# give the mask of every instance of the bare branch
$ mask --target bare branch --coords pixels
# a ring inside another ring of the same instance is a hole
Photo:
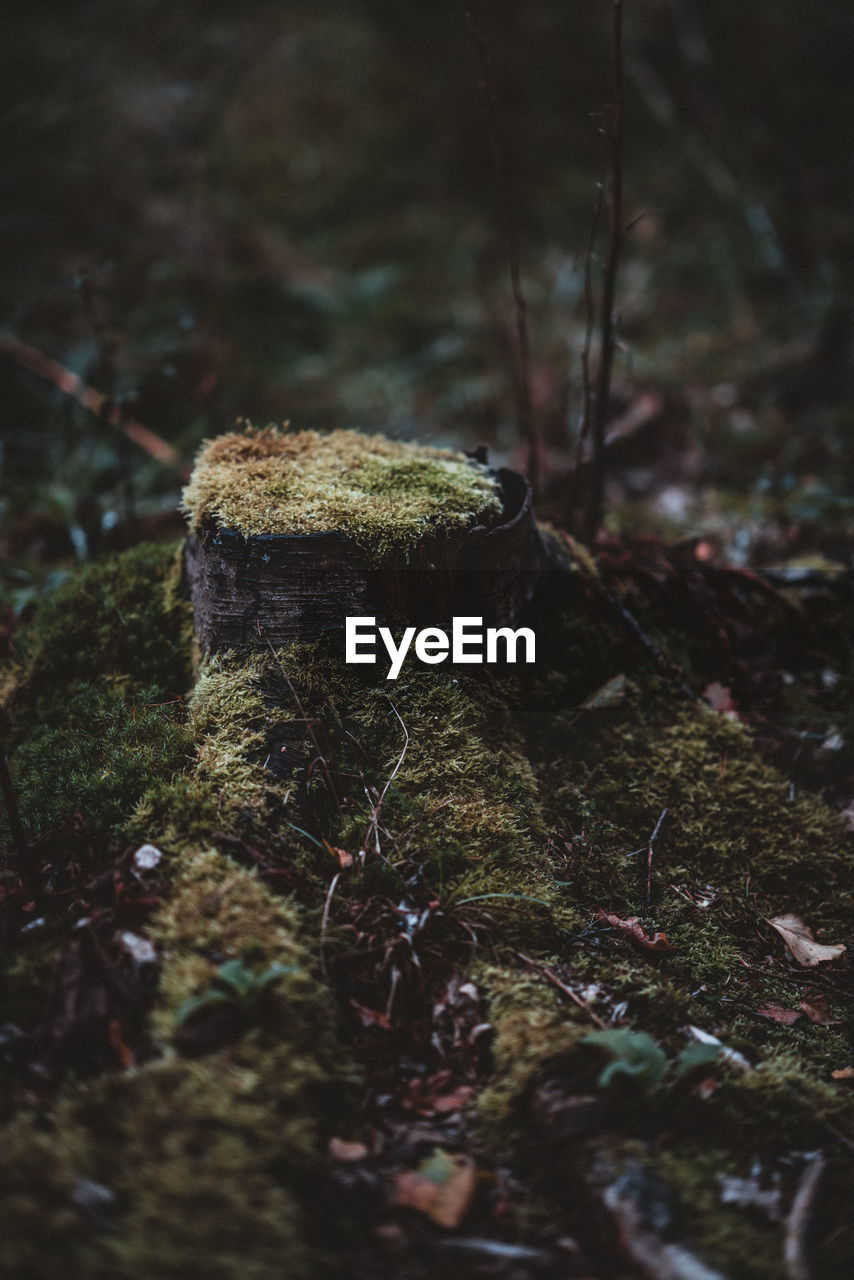
[[[486,104],[488,128],[498,197],[503,209],[508,250],[510,275],[516,323],[518,375],[516,384],[520,435],[527,445],[527,476],[532,490],[536,496],[539,480],[539,457],[538,440],[533,424],[531,406],[531,357],[527,305],[521,282],[518,218],[513,196],[517,189],[511,169],[509,150],[499,114],[495,82],[489,50],[472,0],[465,0],[463,8],[477,52]]]
[[[607,256],[604,270],[600,326],[600,355],[592,420],[593,460],[590,497],[586,525],[586,536],[589,543],[594,541],[602,520],[604,496],[605,436],[614,352],[616,347],[614,313],[617,274],[623,235],[623,110],[622,0],[613,0],[613,83],[614,103],[609,138],[611,181],[609,195],[609,228]]]
[[[57,361],[5,331],[0,336],[0,349],[19,364],[56,387],[96,417],[118,430],[134,443],[158,461],[177,470],[184,480],[189,478],[190,470],[173,446],[149,428],[122,413],[120,405],[113,399],[82,382],[79,376]]]

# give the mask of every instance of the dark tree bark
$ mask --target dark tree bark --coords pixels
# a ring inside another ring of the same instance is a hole
[[[187,538],[185,557],[187,583],[195,609],[196,631],[203,651],[230,648],[279,646],[297,638],[312,638],[343,627],[346,616],[375,616],[378,625],[443,625],[456,615],[482,616],[485,625],[514,625],[533,593],[550,556],[533,518],[530,488],[519,474],[503,469],[498,472],[504,510],[496,522],[442,537],[425,538],[406,558],[402,553],[373,566],[368,553],[347,535],[336,531],[307,535],[245,535],[209,524]]]

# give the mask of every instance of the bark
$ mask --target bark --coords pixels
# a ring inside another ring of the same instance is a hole
[[[504,510],[497,522],[441,538],[426,538],[408,557],[394,556],[377,567],[356,541],[338,531],[308,535],[245,535],[210,524],[187,538],[185,553],[186,577],[195,612],[196,632],[203,651],[232,648],[279,646],[297,638],[314,638],[331,630],[343,629],[346,616],[375,616],[378,625],[445,625],[454,616],[481,616],[486,626],[514,625],[532,595],[550,557],[533,517],[531,490],[521,475],[505,469],[498,471]]]

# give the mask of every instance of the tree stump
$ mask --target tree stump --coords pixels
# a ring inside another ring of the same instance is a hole
[[[191,524],[185,551],[186,574],[201,650],[275,646],[341,629],[347,616],[374,616],[378,625],[443,625],[456,615],[482,617],[484,625],[514,625],[532,595],[548,556],[533,517],[530,488],[520,475],[506,469],[494,471],[476,457],[347,431],[289,433],[248,428],[212,441],[199,456],[183,502]]]

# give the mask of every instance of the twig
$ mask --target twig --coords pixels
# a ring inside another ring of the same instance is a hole
[[[602,519],[604,495],[604,440],[615,346],[614,307],[618,266],[623,235],[622,221],[623,183],[623,74],[622,41],[622,0],[613,0],[613,87],[614,97],[612,122],[609,134],[611,181],[609,196],[609,224],[608,247],[603,280],[600,326],[600,353],[592,421],[593,461],[590,498],[586,527],[587,542],[594,542]]]
[[[607,1025],[590,1007],[583,999],[559,978],[549,967],[537,963],[520,951],[513,949],[513,953],[521,960],[531,968],[540,973],[558,989],[572,1000],[580,1009],[586,1013],[593,1023],[601,1029],[607,1029]]]
[[[517,394],[520,435],[527,445],[527,476],[535,496],[539,485],[539,453],[537,436],[533,425],[531,407],[530,368],[531,360],[527,305],[521,282],[518,218],[512,197],[517,188],[511,168],[509,150],[499,114],[496,89],[488,47],[472,0],[464,0],[464,11],[477,52],[481,75],[481,83],[486,101],[487,119],[497,193],[504,215],[515,316],[518,350]]]
[[[690,702],[696,703],[700,700],[675,668],[671,659],[646,633],[617,592],[611,590],[598,574],[591,574],[588,579],[612,609],[620,618],[631,633],[649,653],[663,673]],[[578,555],[573,549],[572,540],[564,533],[567,545],[574,558]]]
[[[390,703],[392,710],[396,716],[403,730],[405,738],[403,747],[397,762],[384,787],[372,811],[363,842],[363,848],[366,849],[372,835],[374,835],[376,844],[376,850],[379,855],[378,818],[388,789],[401,767],[407,751],[409,742],[409,736],[405,724],[393,704]]]
[[[82,382],[79,376],[57,361],[8,332],[0,333],[0,349],[17,363],[53,385],[99,419],[116,429],[158,461],[175,469],[185,479],[189,478],[190,470],[176,450],[158,434],[134,419],[123,414],[117,401]]]
[[[655,842],[668,812],[668,808],[664,808],[661,813],[646,846],[645,887],[644,901],[646,906],[650,906],[653,856]]]
[[[321,967],[324,979],[328,982],[328,975],[325,957],[325,941],[332,899],[336,888],[343,872],[337,871],[331,882],[325,899],[321,922],[319,946],[320,944],[320,953]]]
[[[786,1222],[784,1254],[789,1280],[811,1280],[811,1271],[807,1256],[807,1238],[813,1214],[818,1186],[826,1165],[823,1154],[819,1151],[810,1161],[803,1173]]]
[[[590,360],[595,322],[595,305],[592,280],[592,265],[602,208],[604,188],[604,171],[597,182],[596,195],[584,256],[585,337],[581,360],[583,387],[583,403],[581,424],[576,449],[575,466],[577,471],[580,467],[583,448],[591,429],[592,405],[592,382],[590,370]]]

